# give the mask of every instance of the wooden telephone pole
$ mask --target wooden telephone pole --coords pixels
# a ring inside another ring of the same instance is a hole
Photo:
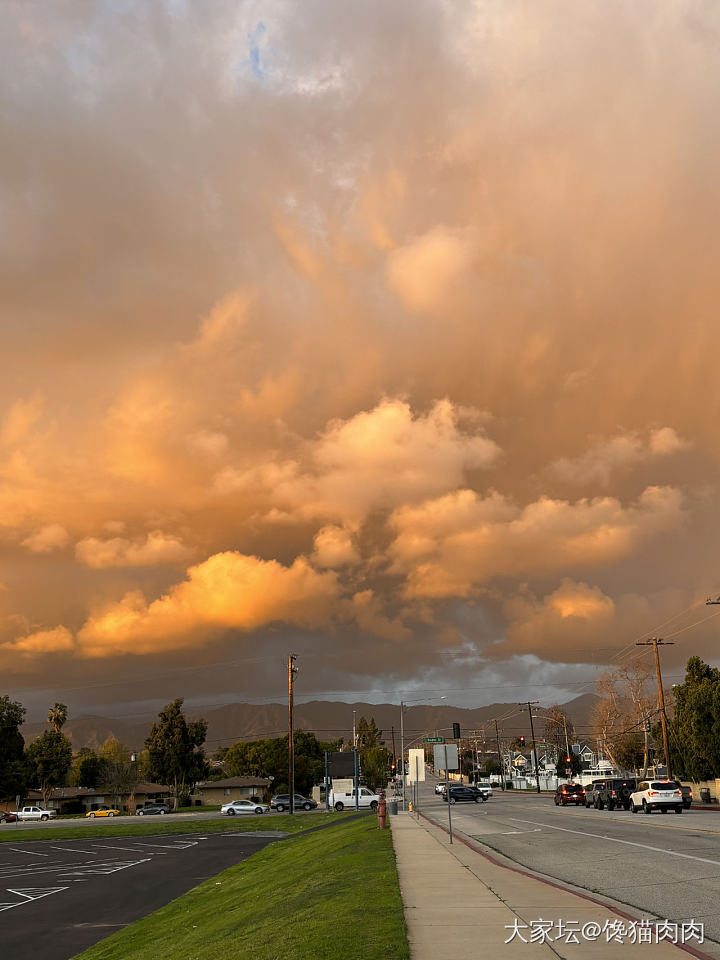
[[[658,695],[663,741],[667,779],[671,780],[672,776],[668,738],[667,720],[664,693],[662,681],[658,647],[662,645],[673,645],[673,641],[667,641],[657,638],[652,638],[646,641],[637,642],[636,645],[652,646],[654,651],[654,655],[658,688]]]

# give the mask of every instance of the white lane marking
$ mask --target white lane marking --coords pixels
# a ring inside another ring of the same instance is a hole
[[[579,835],[586,837],[592,837],[600,839],[641,848],[681,858],[720,866],[720,861],[681,853],[650,845],[596,834],[585,831],[580,831],[544,824],[540,824],[541,827]],[[518,818],[508,818],[523,823],[538,824],[534,821],[522,820]]]
[[[0,903],[0,911],[11,909],[15,907],[22,906],[34,901],[68,889],[68,887],[57,887],[53,888],[35,888],[7,889],[7,892],[23,898],[24,899],[15,902],[5,903]]]
[[[532,830],[519,830],[504,832],[500,835],[516,835],[532,833],[537,832],[541,832],[541,828],[536,828]]]
[[[96,864],[79,865],[73,869],[58,871],[59,872],[66,873],[67,877],[75,877],[87,875],[108,875],[143,863],[150,862],[150,858],[145,858],[140,860],[129,862],[118,861]]]
[[[34,852],[29,850],[25,850],[20,848],[12,848],[8,847],[8,849],[14,852],[24,853],[24,854],[42,857],[48,857],[49,855],[44,853]]]

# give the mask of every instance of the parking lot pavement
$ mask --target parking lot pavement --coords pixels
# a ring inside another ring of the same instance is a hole
[[[0,938],[4,956],[19,960],[67,960],[114,931],[155,910],[202,882],[284,836],[277,831],[260,831],[209,835],[120,837],[74,840],[48,840],[0,845]]]

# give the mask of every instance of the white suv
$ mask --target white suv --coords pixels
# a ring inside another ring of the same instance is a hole
[[[683,808],[682,790],[676,781],[662,780],[664,781],[639,781],[630,799],[630,810],[634,813],[641,811],[646,814],[650,814],[653,809],[658,809],[665,814],[669,809],[674,809],[677,814],[682,814]]]

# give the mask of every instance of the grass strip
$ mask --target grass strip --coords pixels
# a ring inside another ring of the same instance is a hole
[[[167,817],[138,818],[138,823],[115,823],[113,819],[83,821],[76,826],[59,827],[48,826],[31,829],[13,830],[13,825],[3,824],[0,830],[0,842],[18,843],[42,840],[61,840],[120,836],[124,837],[175,834],[209,834],[229,832],[268,830],[290,833],[296,833],[321,824],[354,816],[354,812],[346,813],[331,813],[320,812],[295,816],[274,814],[270,815],[239,817],[225,817],[187,821],[173,821]]]
[[[215,960],[219,957],[260,960],[385,960],[408,960],[410,954],[390,831],[378,831],[376,817],[362,817],[338,822],[336,827],[275,843],[205,882],[163,908],[116,933],[79,955],[74,960]]]

